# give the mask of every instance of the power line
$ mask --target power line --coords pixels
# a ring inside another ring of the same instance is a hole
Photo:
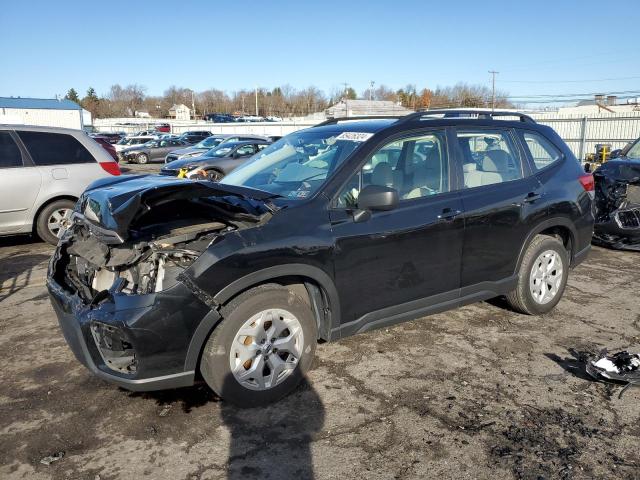
[[[593,82],[614,81],[621,80],[640,79],[640,76],[631,76],[627,77],[608,78],[600,79],[594,79],[572,80],[544,80],[540,81],[534,80],[502,80],[502,82],[507,83],[517,83],[540,84],[567,83],[586,83]]]

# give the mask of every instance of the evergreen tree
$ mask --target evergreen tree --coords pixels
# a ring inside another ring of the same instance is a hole
[[[65,100],[66,99],[70,100],[76,103],[80,103],[80,100],[77,93],[74,88],[70,88],[65,96]]]

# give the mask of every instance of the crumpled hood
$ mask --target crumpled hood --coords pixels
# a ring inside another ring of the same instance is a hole
[[[278,195],[248,188],[222,184],[206,181],[194,181],[156,175],[142,175],[100,179],[92,183],[82,195],[76,208],[92,223],[118,234],[121,239],[127,239],[128,229],[135,220],[151,209],[159,207],[166,203],[178,200],[199,200],[212,203],[212,208],[218,208],[222,205],[234,212],[240,212],[256,219],[265,214],[274,212],[279,209],[268,201]]]

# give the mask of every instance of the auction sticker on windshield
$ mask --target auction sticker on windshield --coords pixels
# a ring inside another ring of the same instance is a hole
[[[373,133],[361,132],[344,132],[336,137],[336,140],[345,140],[359,142],[365,142],[373,136]]]

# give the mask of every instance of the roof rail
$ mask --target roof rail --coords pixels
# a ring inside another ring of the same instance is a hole
[[[379,115],[377,116],[362,116],[344,117],[340,117],[326,120],[314,126],[314,127],[327,126],[325,125],[337,124],[338,122],[345,121],[371,120],[374,119],[404,119],[406,116],[396,115]]]
[[[479,119],[493,119],[493,117],[506,116],[519,117],[521,122],[532,123],[536,123],[534,119],[527,115],[518,112],[501,110],[469,109],[435,109],[416,112],[402,117],[400,121],[402,123],[418,120],[434,115],[443,115],[443,118],[458,118],[476,114]]]

